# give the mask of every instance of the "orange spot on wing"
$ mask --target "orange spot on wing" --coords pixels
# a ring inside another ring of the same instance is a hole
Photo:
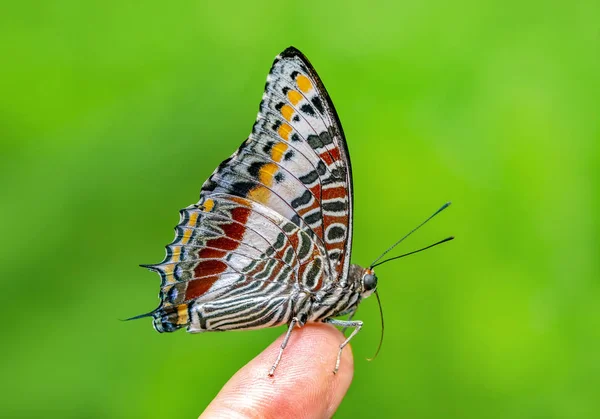
[[[181,246],[175,246],[171,248],[171,257],[170,262],[179,262],[181,257]]]
[[[303,97],[298,91],[294,90],[290,90],[287,94],[288,98],[290,101],[294,106],[299,102],[301,101]]]
[[[173,263],[169,263],[160,266],[161,272],[166,284],[170,284],[176,282],[175,275],[174,277],[174,272],[175,264]]]
[[[176,279],[174,276],[172,271],[169,273],[165,273],[164,276],[165,284],[172,284],[178,281]]]
[[[244,206],[251,206],[250,202],[247,200],[241,197],[236,196],[232,196],[228,198],[231,200]]]
[[[192,230],[188,229],[186,229],[181,240],[181,244],[186,244],[188,243],[192,233]]]
[[[214,200],[212,199],[208,199],[204,202],[203,207],[205,212],[209,212],[213,209],[214,205]]]
[[[293,128],[289,125],[287,124],[283,124],[279,127],[278,131],[278,135],[279,133],[280,137],[287,141],[289,138],[289,134],[291,133],[292,129]]]
[[[249,196],[251,199],[261,203],[265,203],[269,200],[270,194],[270,190],[264,187],[260,186],[250,191]]]
[[[296,79],[296,82],[300,90],[305,93],[309,92],[313,87],[311,82],[310,81],[306,76],[302,75],[298,75]]]
[[[189,215],[188,226],[193,228],[194,227],[196,226],[198,217],[198,212],[191,212]]]
[[[282,159],[283,155],[287,149],[288,148],[287,144],[279,142],[274,146],[273,147],[271,151],[271,156],[274,161],[278,162]]]
[[[294,112],[293,108],[288,105],[284,105],[281,109],[281,113],[287,121],[290,121],[292,117]]]
[[[267,186],[271,186],[273,182],[273,178],[278,169],[277,165],[273,163],[268,163],[261,167],[259,174],[259,182]]]
[[[177,306],[177,324],[180,325],[187,324],[189,319],[188,312],[188,307],[185,303],[181,305]]]

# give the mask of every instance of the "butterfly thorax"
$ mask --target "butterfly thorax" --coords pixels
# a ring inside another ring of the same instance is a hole
[[[349,313],[355,310],[362,299],[370,295],[370,292],[364,292],[362,284],[362,279],[365,269],[355,264],[350,265],[348,276],[346,280],[333,284],[325,289],[321,290],[315,294],[313,303],[311,307],[311,312],[308,317],[309,321],[320,321],[327,318],[339,316]]]

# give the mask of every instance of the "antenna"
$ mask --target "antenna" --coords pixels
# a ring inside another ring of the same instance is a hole
[[[417,230],[449,206],[451,205],[451,202],[447,202],[434,213],[424,221],[416,227],[395,243],[380,255],[375,261],[370,264],[370,269],[377,265],[377,262],[382,259],[385,255],[399,244]]]
[[[443,243],[450,241],[454,239],[454,236],[450,236],[442,240],[430,245],[420,249],[403,254],[402,255],[390,258],[371,266],[370,270],[371,269],[375,267],[383,264],[387,262],[407,256],[417,253],[436,246]]]
[[[375,293],[379,307],[381,322],[381,332],[380,339],[376,352],[372,358],[367,358],[368,361],[371,361],[375,359],[379,353],[382,346],[383,341],[384,337],[384,319],[381,301],[376,288],[374,292]]]

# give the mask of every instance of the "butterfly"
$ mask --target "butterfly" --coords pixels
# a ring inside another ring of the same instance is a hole
[[[268,75],[257,118],[250,135],[235,153],[221,163],[201,188],[199,202],[180,211],[180,219],[173,242],[166,246],[166,256],[160,264],[142,265],[161,276],[160,305],[154,311],[133,318],[152,317],[154,328],[159,332],[172,332],[185,327],[190,333],[255,329],[287,325],[287,332],[269,375],[273,376],[293,330],[310,322],[321,322],[354,330],[339,347],[334,372],[338,370],[343,349],[363,327],[363,321],[351,319],[360,302],[376,291],[378,279],[373,269],[374,263],[366,268],[351,263],[353,223],[353,187],[350,157],[342,126],[330,97],[317,73],[306,57],[294,47],[289,47],[276,57]],[[347,321],[335,318],[350,313]]]

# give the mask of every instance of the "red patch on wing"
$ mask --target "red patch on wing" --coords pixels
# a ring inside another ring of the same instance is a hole
[[[223,237],[207,240],[206,245],[210,247],[201,249],[198,253],[198,258],[207,259],[199,263],[194,270],[194,275],[196,279],[189,282],[187,288],[185,297],[187,301],[197,298],[204,294],[220,278],[220,274],[227,270],[227,264],[221,260],[228,252],[238,248],[245,232],[245,224],[250,216],[251,210],[245,207],[237,207],[231,210],[231,217],[234,222],[219,224],[224,233]]]
[[[317,291],[321,289],[323,285],[323,275],[319,275],[319,279],[317,283],[313,289],[313,291]]]
[[[220,225],[224,232],[226,237],[236,240],[241,240],[244,234],[245,230],[245,224],[249,217],[251,210],[247,208],[243,207],[237,207],[231,210],[231,214],[232,218],[235,222]]]
[[[326,188],[328,189],[323,189],[322,194],[322,198],[323,200],[327,200],[337,198],[342,198],[347,196],[348,192],[346,188],[342,186],[336,186],[338,187]]]
[[[210,259],[204,261],[200,263],[195,267],[194,272],[196,278],[210,276],[215,275],[219,275],[227,269],[227,265],[221,260]]]
[[[291,245],[294,248],[295,252],[298,248],[299,243],[299,239],[297,234],[288,234],[290,235],[286,235]]]
[[[216,276],[207,277],[200,279],[191,281],[187,284],[187,288],[185,296],[185,300],[188,301],[195,299],[201,296],[208,291],[215,282],[219,279],[219,275],[214,275]]]
[[[319,201],[315,199],[309,207],[306,207],[298,211],[299,215],[303,216],[309,212],[310,212],[320,207],[320,203]]]
[[[237,207],[231,210],[232,219],[240,223],[245,224],[251,212],[250,208],[244,207]]]
[[[322,152],[319,156],[327,165],[327,166],[331,166],[336,161],[340,160],[340,153],[338,148],[337,147],[330,150]]]
[[[319,198],[320,200],[321,188],[321,184],[319,183],[314,186],[310,188],[310,190],[314,196],[316,200],[316,201],[320,203]]]
[[[212,247],[225,250],[232,250],[236,249],[239,245],[239,242],[236,242],[236,241],[226,237],[220,237],[220,238],[208,240],[205,245]]]
[[[349,224],[348,223],[348,215],[343,215],[337,216],[329,215],[325,214],[323,218],[323,223],[326,225],[330,225],[334,223],[341,223],[345,225]]]
[[[212,248],[202,248],[198,253],[198,257],[202,259],[219,259],[224,257],[227,253],[225,250],[220,250]]]

